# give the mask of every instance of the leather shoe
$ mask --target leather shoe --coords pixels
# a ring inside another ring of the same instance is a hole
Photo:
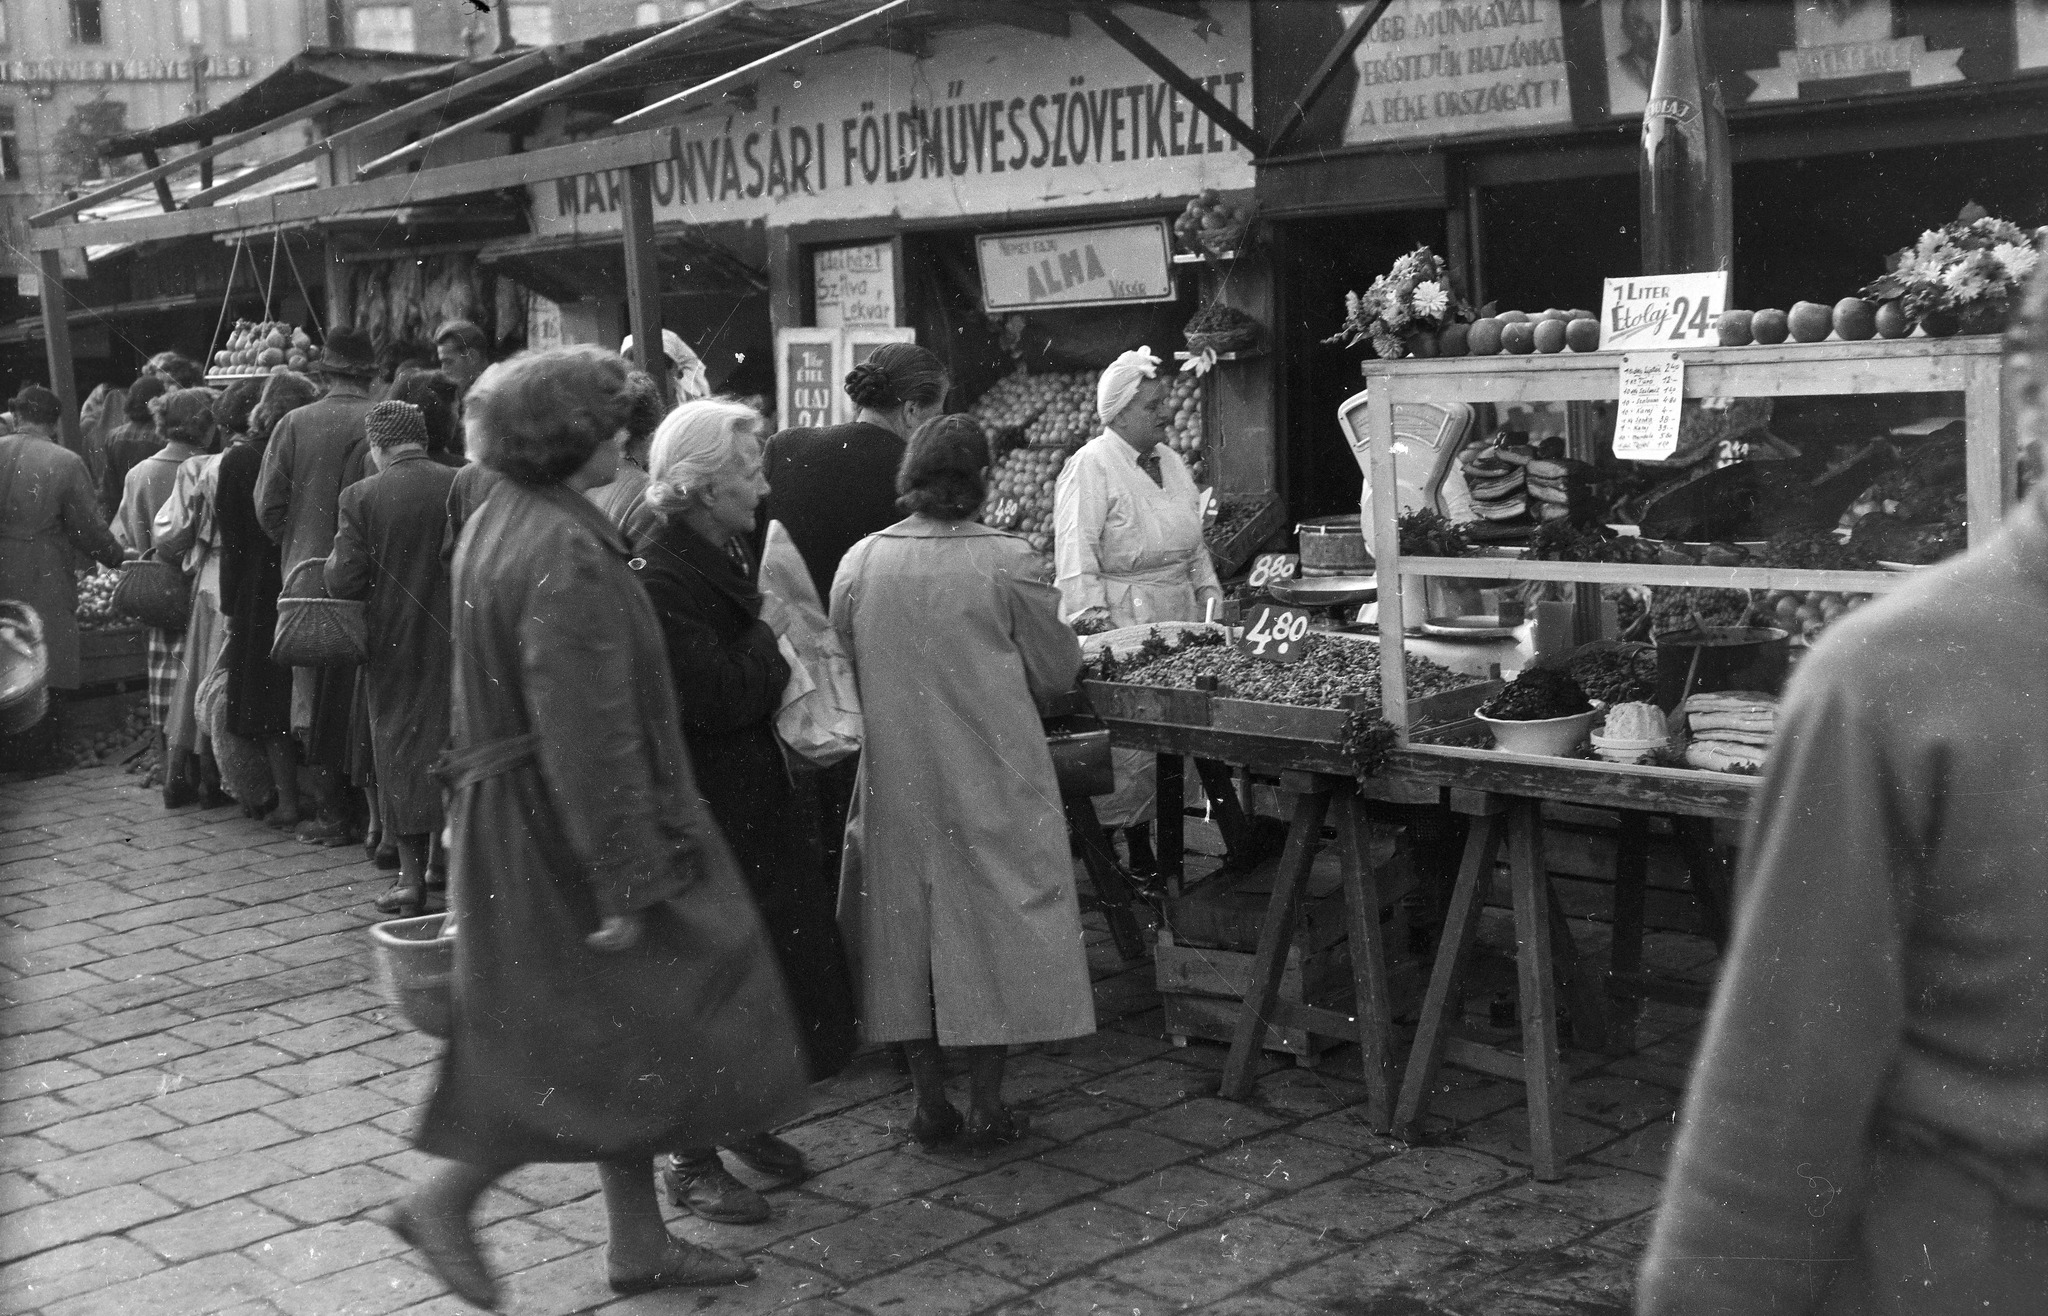
[[[919,1146],[927,1148],[946,1145],[959,1135],[964,1125],[964,1117],[950,1105],[945,1107],[942,1114],[929,1115],[921,1108],[915,1110],[909,1122],[908,1131],[911,1140]]]
[[[800,1180],[808,1176],[809,1169],[800,1150],[786,1141],[764,1131],[740,1143],[729,1145],[726,1149],[749,1168],[762,1175],[788,1181]]]
[[[471,1305],[493,1311],[498,1309],[498,1287],[486,1266],[466,1221],[450,1220],[430,1211],[416,1211],[408,1198],[390,1209],[385,1223],[401,1239],[418,1251],[449,1290]]]
[[[670,1287],[728,1285],[742,1283],[755,1277],[756,1270],[746,1263],[728,1258],[719,1253],[672,1238],[660,1265],[653,1273],[636,1276],[620,1276],[610,1271],[608,1248],[607,1256],[608,1283],[613,1292],[623,1295],[633,1295]]]
[[[714,1154],[709,1162],[683,1161],[671,1155],[662,1173],[672,1206],[688,1209],[703,1219],[724,1224],[757,1224],[769,1220],[773,1212],[764,1197],[732,1176]]]

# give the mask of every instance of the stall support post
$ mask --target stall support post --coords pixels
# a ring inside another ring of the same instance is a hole
[[[655,377],[665,405],[673,405],[668,374],[656,368],[662,348],[659,259],[654,235],[651,166],[641,165],[625,169],[625,203],[622,213],[624,254],[630,327],[634,340],[636,366]]]
[[[326,304],[325,322],[330,330],[350,327],[353,322],[353,309],[350,293],[349,271],[332,239],[327,239],[323,246],[323,269]]]
[[[39,289],[50,386],[59,400],[59,431],[62,444],[76,453],[82,449],[72,351],[62,278],[61,253],[55,249],[38,252],[40,269]]]

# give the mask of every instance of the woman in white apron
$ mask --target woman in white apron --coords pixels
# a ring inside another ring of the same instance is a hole
[[[1159,622],[1203,620],[1207,602],[1223,598],[1203,536],[1198,491],[1185,465],[1165,440],[1170,422],[1169,382],[1158,374],[1159,360],[1144,348],[1122,354],[1099,378],[1096,411],[1106,430],[1076,452],[1059,474],[1054,509],[1056,580],[1067,621],[1102,620],[1118,628]],[[1142,826],[1154,817],[1155,759],[1150,751],[1114,750],[1117,790],[1095,800],[1100,822],[1108,829],[1126,828],[1133,868],[1151,868],[1151,848]]]

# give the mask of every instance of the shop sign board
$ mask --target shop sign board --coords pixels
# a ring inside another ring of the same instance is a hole
[[[560,304],[537,293],[529,297],[526,343],[528,350],[539,351],[561,346],[563,342],[563,324]]]
[[[1718,346],[1715,318],[1727,307],[1727,270],[1676,274],[1604,279],[1600,316],[1600,350],[1699,347]]]
[[[1562,8],[1564,0],[1393,0],[1353,54],[1357,77],[1343,140],[1355,144],[1528,128],[1572,122],[1572,98]],[[1347,25],[1367,4],[1343,4],[1338,11]]]
[[[1131,224],[986,235],[977,240],[984,306],[987,312],[1072,308],[1175,300],[1176,294],[1168,227],[1164,219]]]
[[[819,329],[856,329],[896,324],[896,249],[894,243],[876,242],[854,247],[831,247],[811,253],[811,286]]]
[[[678,123],[673,157],[651,168],[656,221],[701,224],[762,221],[782,225],[872,217],[929,220],[1189,196],[1205,188],[1249,189],[1255,178],[1245,149],[1094,25],[1076,21],[1068,38],[992,24],[934,33],[923,59],[878,46],[860,46],[763,72],[748,99],[710,105]],[[1203,23],[1137,6],[1119,6],[1118,15],[1241,118],[1252,122],[1250,6],[1217,6]],[[573,176],[530,186],[535,233],[617,232],[624,181],[616,173]]]

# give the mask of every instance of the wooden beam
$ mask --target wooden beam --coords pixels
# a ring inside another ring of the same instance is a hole
[[[43,227],[59,222],[105,201],[112,200],[148,183],[157,182],[207,159],[219,156],[278,129],[350,102],[368,93],[359,84],[340,91],[165,164],[156,164],[153,151],[146,149],[141,154],[150,167],[143,172],[31,216],[28,222],[33,227]],[[161,186],[159,192],[160,199],[169,193],[168,186]]]
[[[656,368],[663,349],[661,310],[661,278],[654,232],[651,167],[643,165],[624,170],[625,196],[621,213],[628,313],[634,341],[633,354],[637,367],[655,378],[665,406],[671,404],[668,372]]]
[[[972,0],[971,9],[972,17],[981,22],[1010,26],[1065,39],[1071,35],[1070,15],[1064,11],[1043,8],[1016,0]]]
[[[718,6],[453,125],[448,126],[361,166],[355,173],[358,180],[371,178],[425,156],[436,145],[508,120],[553,103],[586,86],[604,80],[628,66],[683,45],[721,24],[728,13],[748,0],[733,0]]]
[[[39,289],[50,386],[60,402],[59,435],[64,446],[77,453],[82,450],[69,324],[64,304],[61,251],[52,249],[39,253],[40,277]]]
[[[160,174],[152,180],[162,211],[169,212],[177,208],[173,194],[165,175]],[[161,163],[154,148],[144,147],[141,153],[144,163],[154,172],[161,168]]]
[[[245,174],[194,195],[186,201],[186,209],[196,209],[328,153],[345,142],[394,128],[437,112],[449,104],[529,72],[546,61],[546,52],[537,50],[326,136],[323,140],[263,164]]]
[[[888,0],[875,8],[842,23],[623,116],[613,122],[620,129],[642,128],[657,120],[682,113],[694,102],[729,87],[795,56],[817,52],[833,42],[848,40],[865,32],[900,14],[919,0]]]
[[[1390,5],[1391,0],[1377,0],[1376,4],[1359,12],[1304,85],[1301,93],[1290,107],[1263,154],[1278,154],[1305,119],[1308,113],[1338,72],[1351,58],[1358,46]]]
[[[29,232],[30,248],[43,252],[84,245],[165,240],[205,234],[265,229],[298,221],[522,186],[568,176],[655,163],[676,153],[676,140],[670,130],[651,130],[472,162],[341,187],[279,194],[234,204],[123,220],[73,223]]]
[[[1265,154],[1265,144],[1256,132],[1219,101],[1204,87],[1109,9],[1106,0],[1077,0],[1082,12],[1108,35],[1238,141],[1256,158]]]

